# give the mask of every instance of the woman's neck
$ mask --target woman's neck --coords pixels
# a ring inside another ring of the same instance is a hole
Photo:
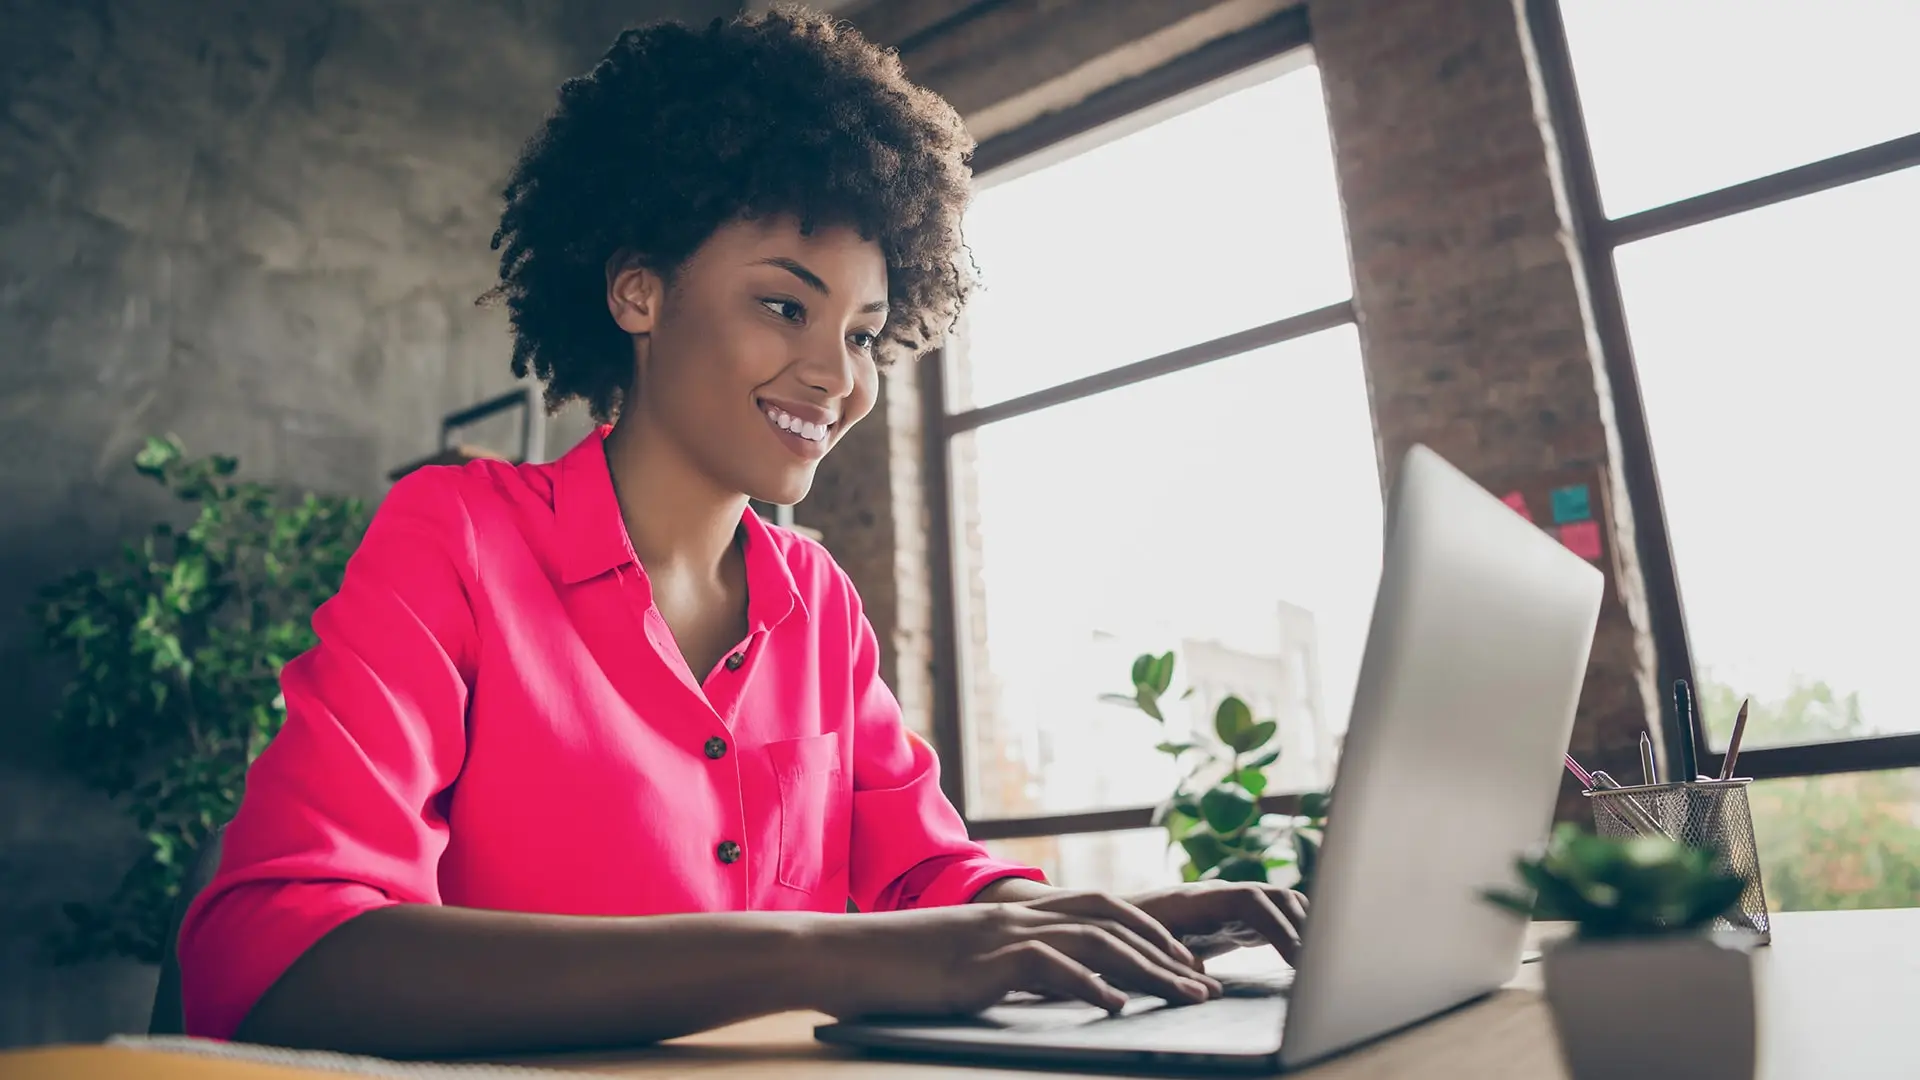
[[[638,415],[623,414],[605,439],[605,452],[622,518],[636,556],[650,576],[665,572],[717,578],[732,545],[748,500],[744,494],[725,490],[706,477],[665,434]]]

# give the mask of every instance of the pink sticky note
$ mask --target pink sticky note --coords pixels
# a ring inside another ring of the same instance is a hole
[[[1531,522],[1532,518],[1525,502],[1524,495],[1518,491],[1513,491],[1504,496],[1501,501]]]
[[[1597,561],[1601,556],[1601,538],[1597,522],[1589,520],[1569,523],[1559,526],[1558,535],[1562,544],[1577,555],[1588,560]]]

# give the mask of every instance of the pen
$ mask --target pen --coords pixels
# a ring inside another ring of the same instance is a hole
[[[1589,791],[1595,787],[1593,776],[1584,769],[1568,752],[1564,757],[1566,767]]]
[[[1719,779],[1726,780],[1732,778],[1749,712],[1750,698],[1743,702],[1736,719],[1728,745]]]
[[[1680,760],[1675,771],[1683,783],[1698,775],[1694,730],[1695,708],[1692,690],[1685,679],[1675,680],[1673,691],[1675,710],[1675,721],[1680,751]]]
[[[1618,799],[1625,807],[1628,817],[1635,819],[1635,825],[1644,833],[1656,833],[1670,839],[1674,838],[1641,805],[1633,796],[1619,796]],[[1591,775],[1597,788],[1616,789],[1623,787],[1604,770],[1595,770]]]
[[[1650,737],[1647,732],[1642,731],[1639,738],[1642,770],[1644,784],[1651,785],[1658,783],[1658,776],[1653,754]]]

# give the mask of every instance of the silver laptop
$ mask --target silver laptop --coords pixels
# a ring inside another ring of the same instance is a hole
[[[1479,898],[1483,887],[1513,883],[1513,859],[1547,837],[1601,601],[1603,575],[1423,446],[1408,451],[1388,502],[1383,570],[1341,757],[1302,955],[1292,976],[1200,1004],[1176,1005],[1138,995],[1116,1016],[1085,1004],[1015,997],[978,1015],[951,1019],[861,1020],[822,1025],[815,1035],[825,1042],[951,1060],[1026,1062],[1137,1071],[1143,1068],[1281,1070],[1318,1061],[1482,997],[1514,978],[1521,960],[1524,926]]]

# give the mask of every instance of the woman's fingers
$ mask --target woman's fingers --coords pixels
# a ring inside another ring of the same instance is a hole
[[[1160,952],[1190,967],[1199,967],[1199,960],[1163,924],[1137,906],[1119,897],[1105,893],[1081,893],[1047,900],[1035,905],[1043,909],[1106,920],[1124,925],[1140,937],[1154,944]]]
[[[1107,983],[1089,967],[1041,940],[1029,939],[1003,947],[986,957],[988,974],[1000,992],[1027,991],[1051,997],[1083,1001],[1111,1012],[1118,1012],[1126,1003],[1127,995]]]
[[[1276,947],[1284,959],[1291,963],[1297,960],[1301,946],[1299,923],[1286,915],[1265,890],[1249,889],[1237,893],[1238,919],[1257,931]],[[1304,922],[1302,914],[1295,917]]]
[[[1288,887],[1268,885],[1265,889],[1268,896],[1297,929],[1303,926],[1307,916],[1308,900],[1306,895]]]
[[[1129,927],[1118,922],[1100,921],[1096,923],[1157,966],[1181,979],[1197,982],[1208,990],[1210,996],[1219,996],[1223,989],[1218,981],[1196,965],[1187,965],[1172,958],[1153,943],[1141,937]]]
[[[1174,1001],[1199,1002],[1212,997],[1212,991],[1188,969],[1177,969],[1156,961],[1104,927],[1090,923],[1070,923],[1044,928],[1036,935],[1043,941],[1102,975],[1107,981]]]
[[[1002,913],[1013,920],[997,932],[1023,939],[1000,946],[985,957],[988,976],[1001,991],[1022,990],[1086,1002],[1113,1012],[1125,1004],[1123,989],[1159,996],[1171,1002],[1200,1002],[1221,994],[1220,984],[1200,968],[1192,953],[1160,921],[1133,904],[1105,893],[1079,893],[1005,907]],[[1204,897],[1204,921],[1248,931],[1272,944],[1289,963],[1297,960],[1306,913],[1306,899],[1289,888],[1248,883],[1222,886]]]
[[[1160,940],[1165,934],[1164,929],[1150,940],[1122,922],[1097,916],[1056,909],[1045,913],[1053,926],[1070,926],[1085,925],[1099,927],[1118,938],[1152,964],[1164,970],[1177,979],[1195,980],[1215,995],[1221,990],[1218,981],[1207,975],[1197,961],[1190,963],[1170,955]],[[1193,955],[1186,945],[1172,942],[1185,957]],[[1099,910],[1091,905],[1082,911]]]

